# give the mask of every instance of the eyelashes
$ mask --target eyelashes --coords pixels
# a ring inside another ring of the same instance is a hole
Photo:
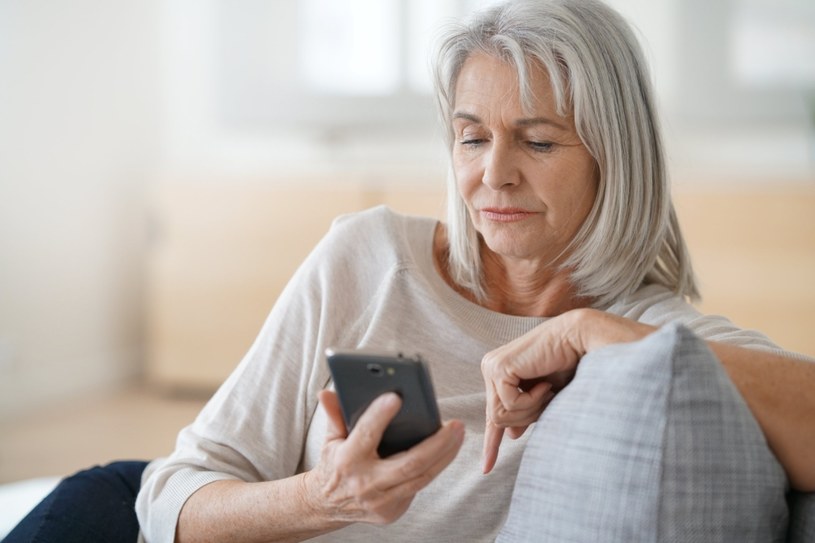
[[[546,141],[536,141],[528,140],[522,143],[534,152],[545,153],[551,152],[556,144]],[[466,138],[458,140],[459,145],[471,149],[478,148],[489,141],[485,138]]]
[[[545,142],[530,141],[526,142],[528,146],[537,152],[549,152],[554,148],[554,144],[550,142]]]

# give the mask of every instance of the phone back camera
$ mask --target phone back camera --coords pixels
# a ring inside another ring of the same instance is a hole
[[[380,364],[372,363],[368,363],[367,368],[368,372],[375,376],[380,377],[384,376],[385,372]]]

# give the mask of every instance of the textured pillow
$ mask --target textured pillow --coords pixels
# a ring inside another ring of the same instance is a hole
[[[706,344],[681,325],[669,325],[639,342],[610,346],[585,355],[573,382],[557,395],[532,430],[519,471],[507,521],[496,541],[576,542],[597,543],[626,542],[778,542],[785,540],[788,517],[785,495],[787,484],[785,473],[769,449],[760,428],[741,397]]]

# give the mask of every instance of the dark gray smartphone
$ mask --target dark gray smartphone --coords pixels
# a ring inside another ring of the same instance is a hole
[[[330,348],[326,353],[327,360],[346,425],[350,433],[360,416],[377,397],[386,392],[396,392],[402,399],[402,407],[386,429],[377,453],[383,458],[412,447],[437,431],[441,425],[439,413],[429,371],[423,361],[418,357],[412,358],[401,355],[384,355],[355,351],[339,351]]]

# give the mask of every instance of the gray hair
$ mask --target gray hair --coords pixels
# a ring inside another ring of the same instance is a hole
[[[569,270],[578,295],[592,298],[596,307],[605,307],[647,283],[662,284],[682,296],[695,298],[699,296],[686,245],[683,240],[670,195],[664,157],[647,65],[634,33],[619,13],[597,0],[516,0],[476,13],[470,20],[450,27],[441,40],[434,68],[435,87],[450,153],[455,142],[452,124],[456,83],[465,61],[474,53],[486,53],[512,65],[517,73],[521,103],[528,108],[536,90],[530,87],[529,69],[541,65],[549,74],[558,114],[565,116],[572,111],[578,136],[597,163],[600,178],[594,205],[566,252],[567,257],[562,266]],[[483,300],[484,290],[479,238],[450,172],[447,203],[450,277]]]

